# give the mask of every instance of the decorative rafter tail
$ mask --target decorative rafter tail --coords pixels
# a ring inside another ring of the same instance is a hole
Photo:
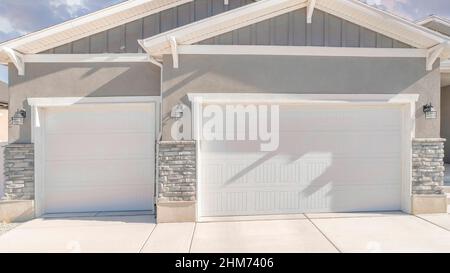
[[[175,37],[173,36],[171,36],[168,38],[170,43],[172,56],[173,60],[173,68],[179,68],[179,63],[178,48],[178,44]]]
[[[1,49],[0,47],[0,52],[5,52],[9,58],[12,63],[14,64],[18,71],[18,75],[23,76],[25,73],[25,66],[24,55],[8,47],[2,47]]]
[[[316,1],[318,0],[308,0],[307,9],[307,23],[310,24],[312,23],[312,18],[316,4]]]
[[[447,45],[447,43],[441,43],[429,49],[427,54],[426,65],[426,69],[427,71],[431,71],[433,69],[433,65],[435,62],[440,56],[444,50]]]

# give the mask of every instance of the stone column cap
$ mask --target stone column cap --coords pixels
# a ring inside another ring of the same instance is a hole
[[[195,144],[196,142],[195,140],[191,140],[175,141],[171,140],[169,141],[159,141],[158,144],[162,144],[169,145],[174,144],[172,145],[180,144],[178,145],[189,144]]]
[[[8,144],[4,147],[13,148],[19,148],[28,147],[32,147],[35,145],[32,143],[10,143],[12,144]]]
[[[413,141],[416,142],[426,142],[424,143],[429,142],[446,142],[446,139],[444,138],[413,138]]]

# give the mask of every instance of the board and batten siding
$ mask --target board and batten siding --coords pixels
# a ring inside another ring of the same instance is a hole
[[[306,7],[252,25],[229,32],[200,42],[197,44],[244,45],[264,45],[297,46],[316,46],[339,47],[392,48],[410,48],[410,46],[401,42],[352,23],[332,15],[316,9],[313,16],[311,24],[307,24]]]
[[[229,4],[225,5],[223,0],[196,0],[191,2],[169,9],[160,12],[131,22],[67,44],[42,52],[44,54],[87,54],[110,53],[140,53],[144,51],[138,44],[137,40],[147,38],[172,29],[218,14],[233,9],[255,2],[252,0],[229,0]]]

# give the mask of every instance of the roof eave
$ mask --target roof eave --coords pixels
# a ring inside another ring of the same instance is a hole
[[[31,33],[26,35],[0,44],[0,48],[5,47],[11,48],[23,54],[34,54],[72,42],[101,32],[119,25],[125,24],[133,21],[167,9],[193,1],[193,0],[136,0],[132,1],[127,1],[98,11],[42,30]],[[91,24],[92,28],[77,35],[64,35],[64,39],[56,40],[50,43],[44,40],[53,35],[61,35],[66,34],[76,28],[82,29]],[[140,10],[147,5],[154,4],[143,12],[135,14],[136,12],[125,18],[118,16],[114,22],[108,23],[112,17],[124,12]],[[0,55],[0,62],[4,63],[9,60],[6,56]],[[92,27],[96,23],[100,23],[100,27]]]
[[[230,31],[268,19],[287,12],[306,7],[308,0],[259,0],[254,3],[211,17],[177,28],[143,40],[141,44],[147,52],[156,57],[159,57],[166,52],[170,50],[170,45],[169,38],[173,36],[180,45],[189,45],[211,37],[217,36]],[[259,16],[253,16],[249,18],[249,14]]]
[[[307,0],[290,1],[278,0],[262,0],[253,4],[212,17],[145,39],[142,43],[146,51],[157,57],[170,52],[170,46],[168,38],[172,36],[176,38],[177,42],[181,45],[186,45],[191,44],[267,19],[271,13],[272,17],[290,11],[290,10],[283,8],[283,4],[294,3],[298,9],[306,7]],[[316,7],[326,12],[369,28],[375,31],[410,45],[418,48],[427,49],[443,43],[447,43],[448,37],[440,34],[395,15],[382,11],[355,0],[317,0]],[[374,22],[385,22],[389,21],[389,26],[378,27]],[[265,8],[269,11],[271,6],[273,10],[262,16],[261,11]],[[244,23],[234,23],[240,20]],[[445,52],[450,51],[446,47]],[[247,20],[243,20],[244,16]],[[352,16],[350,14],[357,14]]]

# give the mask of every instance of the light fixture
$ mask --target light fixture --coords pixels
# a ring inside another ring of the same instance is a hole
[[[184,111],[184,107],[186,106],[180,103],[176,105],[172,108],[171,114],[171,118],[175,119],[179,119],[183,117]]]
[[[26,111],[22,109],[21,110],[17,110],[13,117],[11,119],[11,124],[14,125],[23,125],[24,121],[24,120],[26,117]]]
[[[437,112],[431,102],[430,103],[423,106],[423,111],[425,114],[425,118],[428,119],[436,119],[437,117]]]

